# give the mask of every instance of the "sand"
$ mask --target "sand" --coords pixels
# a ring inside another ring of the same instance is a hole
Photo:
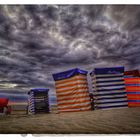
[[[0,116],[0,133],[3,134],[11,133],[22,134],[28,133],[35,134],[139,134],[140,132],[140,107],[136,107],[138,108],[123,108],[119,109],[101,110],[92,111],[78,112],[63,113],[55,114],[57,113],[43,114],[33,115],[19,114],[15,114],[7,116]]]

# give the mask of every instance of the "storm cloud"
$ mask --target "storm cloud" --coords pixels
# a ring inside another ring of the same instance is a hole
[[[32,88],[43,87],[50,89],[49,96],[55,96],[54,82],[51,74],[78,67],[90,71],[95,67],[118,66],[125,66],[126,70],[131,69],[140,69],[139,65],[140,61],[139,57],[140,53],[140,6],[126,5],[53,5],[2,5],[0,7],[0,90],[0,97],[7,96],[11,96],[11,99],[17,96],[25,99],[28,90]]]

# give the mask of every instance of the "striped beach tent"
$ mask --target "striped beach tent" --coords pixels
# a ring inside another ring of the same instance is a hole
[[[125,77],[140,77],[140,71],[138,70],[132,70],[130,71],[125,71],[124,74]]]
[[[124,78],[124,67],[112,67],[108,68],[95,68],[93,72],[91,74],[93,83],[94,99],[94,108],[97,109],[106,109],[110,108],[127,107],[128,105],[127,96],[125,87]]]
[[[32,114],[43,113],[49,113],[49,104],[48,93],[49,89],[43,88],[39,88],[41,89],[31,89],[28,93],[29,97],[28,98],[28,114]]]
[[[56,93],[57,99],[58,111],[61,112],[67,112],[80,111],[89,110],[91,109],[91,105],[88,90],[87,75],[87,71],[81,70],[77,68],[70,70],[55,74],[53,74],[53,77],[55,81]]]
[[[134,70],[132,71],[128,71],[124,73],[125,75],[125,81],[127,94],[128,102],[128,106],[131,107],[136,107],[140,106],[140,74],[138,70]]]

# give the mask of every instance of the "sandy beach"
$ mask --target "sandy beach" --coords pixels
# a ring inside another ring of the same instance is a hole
[[[13,133],[26,134],[24,133],[41,134],[136,134],[140,133],[140,107],[136,107],[138,108],[124,108],[118,109],[102,110],[90,111],[80,112],[58,113],[53,112],[49,114],[28,115],[24,114],[15,114],[7,116],[0,116],[0,133],[2,134]]]

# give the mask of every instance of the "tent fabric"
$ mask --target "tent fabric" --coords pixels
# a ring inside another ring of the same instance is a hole
[[[29,95],[32,91],[35,95],[37,93],[38,95],[38,92],[44,92],[44,91],[48,92],[50,90],[46,88],[45,89],[43,88],[33,88],[35,89],[31,89],[28,93]]]
[[[109,67],[107,68],[95,68],[94,71],[95,74],[99,75],[102,74],[100,75],[105,74],[117,74],[124,73],[124,67]]]
[[[127,94],[128,102],[128,106],[131,107],[136,107],[140,106],[140,76],[138,72],[138,69],[136,74],[136,72],[134,73],[133,71],[129,71],[129,73],[124,72],[126,73],[124,73],[125,75],[125,81]],[[130,76],[132,77],[128,77],[128,75]]]
[[[8,103],[9,99],[7,98],[0,98],[0,107],[4,107],[8,105]]]
[[[88,92],[87,75],[86,77],[85,73],[81,73],[82,70],[77,69],[78,73],[75,74],[70,77],[64,79],[64,78],[60,80],[57,79],[55,82],[56,92],[58,108],[59,113],[60,112],[71,112],[80,111],[89,110],[91,109],[91,105],[89,96]],[[67,73],[69,76],[69,72],[71,72],[72,71],[67,71],[63,73]],[[59,74],[58,75],[59,77]]]
[[[94,108],[97,109],[103,109],[114,108],[127,107],[128,105],[127,97],[124,80],[124,67],[113,67],[109,68],[95,68],[91,75],[92,76],[94,96]]]
[[[35,114],[35,108],[34,99],[34,95],[32,91],[29,95],[28,102],[28,110],[29,114],[32,113],[30,114]]]
[[[44,113],[49,113],[49,106],[48,93],[49,89],[33,89],[28,92],[29,96],[28,101],[28,110],[29,114]]]
[[[74,76],[78,74],[87,75],[88,72],[87,71],[76,68],[74,69],[72,69],[67,71],[54,74],[53,75],[54,80],[56,81],[59,80],[57,81],[69,78]]]
[[[130,71],[125,71],[124,73],[125,77],[140,77],[140,73],[139,70],[132,70]]]

